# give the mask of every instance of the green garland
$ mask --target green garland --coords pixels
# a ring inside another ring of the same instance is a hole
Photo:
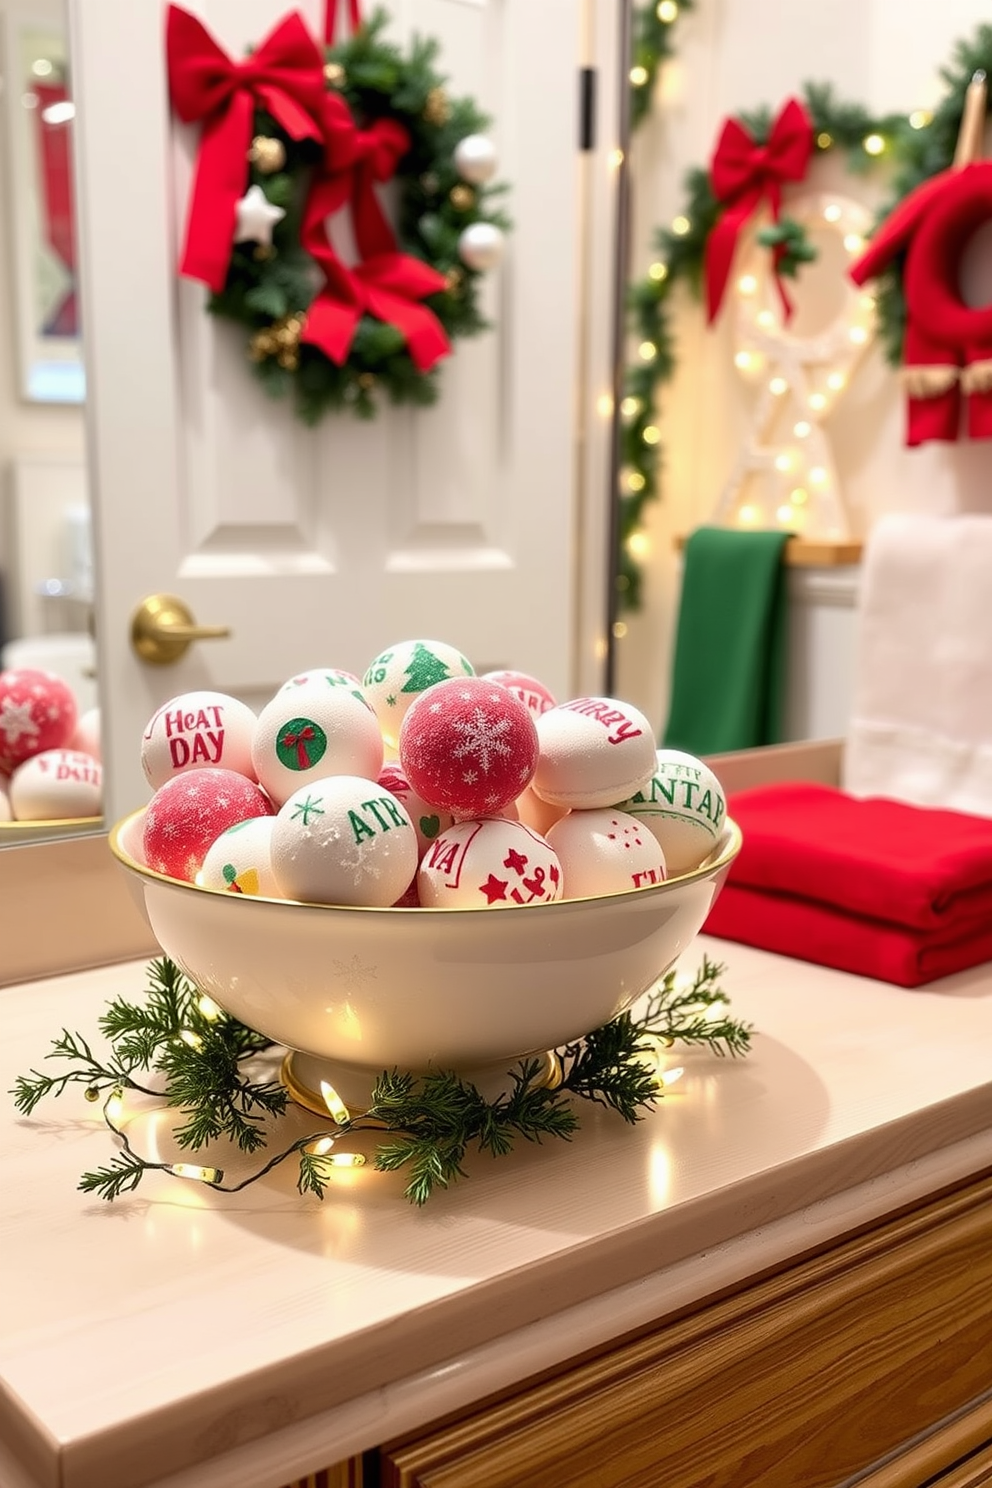
[[[318,349],[298,340],[303,318],[315,294],[313,262],[299,241],[308,181],[319,151],[311,141],[295,142],[265,113],[256,111],[254,133],[264,141],[279,141],[286,160],[277,171],[263,170],[264,154],[251,164],[250,178],[285,215],[275,227],[271,253],[243,243],[235,246],[224,291],[210,297],[209,310],[242,326],[248,333],[247,352],[255,372],[272,396],[293,398],[295,412],[311,425],[331,410],[348,409],[363,418],[374,417],[383,394],[393,403],[432,404],[438,397],[438,370],[418,371],[397,328],[365,314],[361,319],[346,363],[339,368]],[[506,230],[509,218],[493,203],[505,185],[472,186],[460,180],[454,164],[455,147],[464,136],[484,132],[490,122],[469,99],[449,99],[434,65],[439,47],[434,40],[414,38],[408,57],[381,36],[388,16],[381,10],[344,42],[326,50],[328,86],[340,90],[357,121],[367,123],[383,116],[395,119],[408,130],[412,144],[397,173],[400,189],[398,241],[401,250],[424,261],[447,278],[447,290],[424,299],[452,340],[487,329],[477,301],[479,273],[465,265],[458,255],[458,239],[468,225],[484,221]]]
[[[632,22],[631,65],[629,76],[631,85],[630,101],[631,125],[634,129],[648,116],[659,70],[662,64],[673,55],[672,36],[673,27],[679,16],[694,10],[695,0],[653,0],[646,6],[635,9]]]
[[[101,1101],[105,1123],[121,1145],[111,1164],[83,1174],[78,1187],[110,1201],[136,1188],[147,1171],[158,1171],[198,1180],[219,1191],[238,1192],[290,1158],[298,1160],[298,1190],[322,1198],[334,1166],[343,1161],[362,1166],[365,1157],[337,1146],[341,1139],[368,1130],[390,1135],[374,1151],[379,1171],[407,1171],[406,1197],[417,1206],[464,1175],[463,1163],[470,1144],[496,1158],[510,1153],[516,1139],[570,1138],[579,1124],[570,1096],[598,1103],[632,1124],[661,1097],[656,1055],[676,1041],[735,1056],[748,1053],[752,1028],[722,1013],[729,1000],[717,985],[724,968],[705,958],[691,985],[680,990],[671,971],[636,1019],[629,1012],[556,1052],[557,1078],[551,1085],[542,1076],[543,1060],[523,1060],[510,1072],[511,1090],[492,1102],[452,1072],[441,1071],[420,1077],[394,1070],[380,1073],[368,1112],[352,1118],[346,1111],[329,1126],[294,1140],[241,1181],[225,1185],[222,1167],[148,1160],[134,1149],[121,1122],[121,1106],[126,1090],[156,1096],[182,1118],[173,1135],[180,1148],[195,1152],[222,1138],[250,1155],[267,1146],[272,1121],[285,1114],[289,1096],[283,1084],[259,1074],[253,1063],[277,1047],[216,1007],[165,957],[150,964],[148,990],[143,1003],[114,998],[99,1021],[99,1032],[111,1043],[110,1055],[100,1058],[82,1035],[64,1029],[46,1057],[69,1065],[56,1075],[33,1070],[18,1079],[11,1093],[18,1111],[29,1117],[42,1099],[81,1084],[87,1101]]]
[[[645,278],[632,284],[628,291],[628,329],[634,343],[634,356],[627,368],[621,414],[621,467],[618,473],[618,544],[614,568],[619,615],[640,610],[643,597],[642,576],[637,549],[646,504],[658,498],[663,465],[657,403],[660,386],[672,379],[678,362],[670,315],[672,296],[677,287],[686,284],[696,298],[701,299],[705,245],[721,211],[713,194],[707,168],[694,168],[685,175],[686,203],[669,227],[657,230],[654,242],[655,257]],[[816,153],[843,150],[851,173],[861,174],[889,156],[910,126],[901,116],[874,117],[860,105],[837,101],[830,84],[805,84],[801,96],[813,125]],[[762,233],[759,239],[770,248],[781,242],[785,249],[777,272],[793,277],[803,264],[816,256],[801,225],[785,217],[778,226]],[[772,111],[764,109],[737,116],[758,142],[765,143],[773,120]]]

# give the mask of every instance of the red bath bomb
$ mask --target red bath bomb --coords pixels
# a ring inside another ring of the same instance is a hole
[[[459,817],[494,816],[517,797],[533,776],[538,760],[538,738],[533,718],[526,706],[503,686],[477,677],[455,677],[435,684],[417,697],[404,718],[399,735],[399,761],[412,786],[424,800]]]
[[[0,673],[0,770],[10,772],[23,761],[38,753],[67,746],[75,729],[78,711],[74,695],[66,683],[54,673],[32,669],[10,669]]]
[[[539,716],[556,705],[557,700],[544,683],[528,674],[511,670],[496,670],[483,674],[483,679],[496,682],[505,687],[524,704],[534,716]]]
[[[174,878],[193,881],[210,846],[227,829],[245,820],[275,814],[271,801],[254,782],[231,770],[207,767],[187,771],[169,780],[156,791],[146,811],[143,835],[144,860],[149,868]]]

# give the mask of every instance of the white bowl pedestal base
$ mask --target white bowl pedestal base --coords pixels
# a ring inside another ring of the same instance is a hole
[[[280,1078],[294,1102],[314,1114],[328,1118],[329,1111],[322,1095],[322,1086],[328,1084],[353,1114],[363,1114],[371,1104],[371,1092],[383,1070],[318,1057],[298,1051],[291,1051],[282,1063]],[[492,1101],[511,1090],[513,1083],[510,1073],[525,1056],[511,1057],[474,1070],[457,1070],[459,1077],[477,1088],[486,1100]],[[549,1051],[537,1055],[542,1065],[538,1078],[541,1085],[552,1086],[560,1081],[560,1068],[557,1058]]]

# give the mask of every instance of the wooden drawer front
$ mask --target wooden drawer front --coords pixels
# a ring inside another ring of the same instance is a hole
[[[382,1488],[758,1488],[832,1488],[984,1394],[992,1383],[992,1177],[987,1177],[749,1288],[462,1419],[382,1449]]]

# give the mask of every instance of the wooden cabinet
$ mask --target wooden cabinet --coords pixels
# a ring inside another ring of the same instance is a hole
[[[672,1320],[502,1398],[383,1447],[379,1456],[380,1488],[750,1488],[832,1488],[859,1472],[867,1488],[973,1488],[992,1483],[992,1399],[980,1399],[992,1390],[992,1174]],[[362,1481],[358,1462],[351,1478],[329,1479],[329,1488]]]

